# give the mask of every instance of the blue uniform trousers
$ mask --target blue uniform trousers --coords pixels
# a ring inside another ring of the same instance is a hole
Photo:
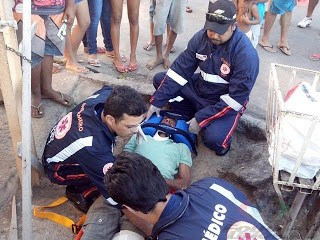
[[[230,146],[232,138],[233,133],[238,121],[242,115],[246,107],[242,107],[242,109],[238,112],[234,111],[230,112],[227,116],[223,116],[215,119],[205,126],[202,138],[204,145],[210,149],[218,153],[226,148]],[[181,90],[177,92],[177,96],[181,96],[183,100],[179,102],[175,101],[169,104],[171,105],[173,111],[182,114],[187,115],[190,119],[194,117],[195,113],[205,107],[208,103],[208,99],[196,98],[196,92],[195,83],[198,78],[199,74],[194,74],[187,84],[183,86]],[[156,89],[159,87],[166,74],[164,71],[155,75],[153,80],[153,84]],[[216,101],[211,103],[212,105],[216,104]],[[192,99],[190,99],[190,95],[192,95]]]

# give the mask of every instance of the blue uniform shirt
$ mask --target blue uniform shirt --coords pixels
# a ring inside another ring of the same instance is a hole
[[[194,104],[197,111],[195,117],[200,126],[204,127],[216,119],[226,115],[232,111],[238,112],[248,102],[250,93],[257,77],[259,69],[259,60],[258,55],[252,44],[246,35],[236,27],[230,39],[226,42],[220,45],[216,45],[209,39],[205,30],[202,30],[195,34],[189,42],[185,51],[179,55],[170,68],[160,86],[154,94],[150,101],[154,106],[162,108],[168,100],[177,97],[179,90]],[[195,78],[193,75],[199,66],[200,74]],[[188,83],[190,86],[183,87]]]
[[[247,239],[263,239],[270,240],[281,239],[265,225],[258,211],[246,197],[244,194],[231,184],[221,179],[215,178],[205,178],[193,184],[186,190],[177,192],[171,198],[152,231],[152,235],[153,239],[170,240],[176,239],[193,240],[197,239],[208,240],[219,240],[234,239],[238,240]],[[166,208],[170,208],[169,212]]]
[[[105,173],[104,167],[106,168],[108,163],[112,163],[116,160],[113,155],[113,147],[115,143],[115,136],[110,131],[106,124],[102,122],[100,116],[98,116],[102,111],[105,103],[113,88],[105,86],[77,106],[60,120],[52,129],[47,140],[43,156],[43,164],[53,164],[57,163],[72,164],[79,164],[81,168],[104,197],[108,199],[109,197],[107,190],[104,184],[104,177]]]

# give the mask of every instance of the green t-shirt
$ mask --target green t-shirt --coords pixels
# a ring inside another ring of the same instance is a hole
[[[133,135],[123,150],[125,151],[137,153],[147,158],[153,162],[157,167],[164,178],[170,179],[174,179],[174,175],[178,173],[179,165],[181,163],[185,164],[190,167],[192,166],[192,162],[191,153],[187,145],[183,143],[176,143],[170,139],[163,141],[158,141],[153,139],[153,137],[147,135],[147,141],[142,141],[141,145],[136,144],[136,135]]]

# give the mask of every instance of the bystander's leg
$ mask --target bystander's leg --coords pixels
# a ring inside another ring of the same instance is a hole
[[[270,42],[270,34],[271,30],[276,18],[277,14],[272,13],[270,10],[267,13],[266,11],[266,16],[264,26],[264,30],[263,35],[260,41],[259,40],[259,45],[269,52],[276,52],[276,48],[275,50]]]

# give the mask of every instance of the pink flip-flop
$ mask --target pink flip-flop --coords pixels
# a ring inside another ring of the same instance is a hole
[[[131,72],[136,71],[138,68],[138,63],[133,63],[129,62],[129,65],[128,70]]]
[[[320,59],[320,55],[318,54],[312,54],[314,55],[310,56],[310,60],[315,61],[319,61]]]

